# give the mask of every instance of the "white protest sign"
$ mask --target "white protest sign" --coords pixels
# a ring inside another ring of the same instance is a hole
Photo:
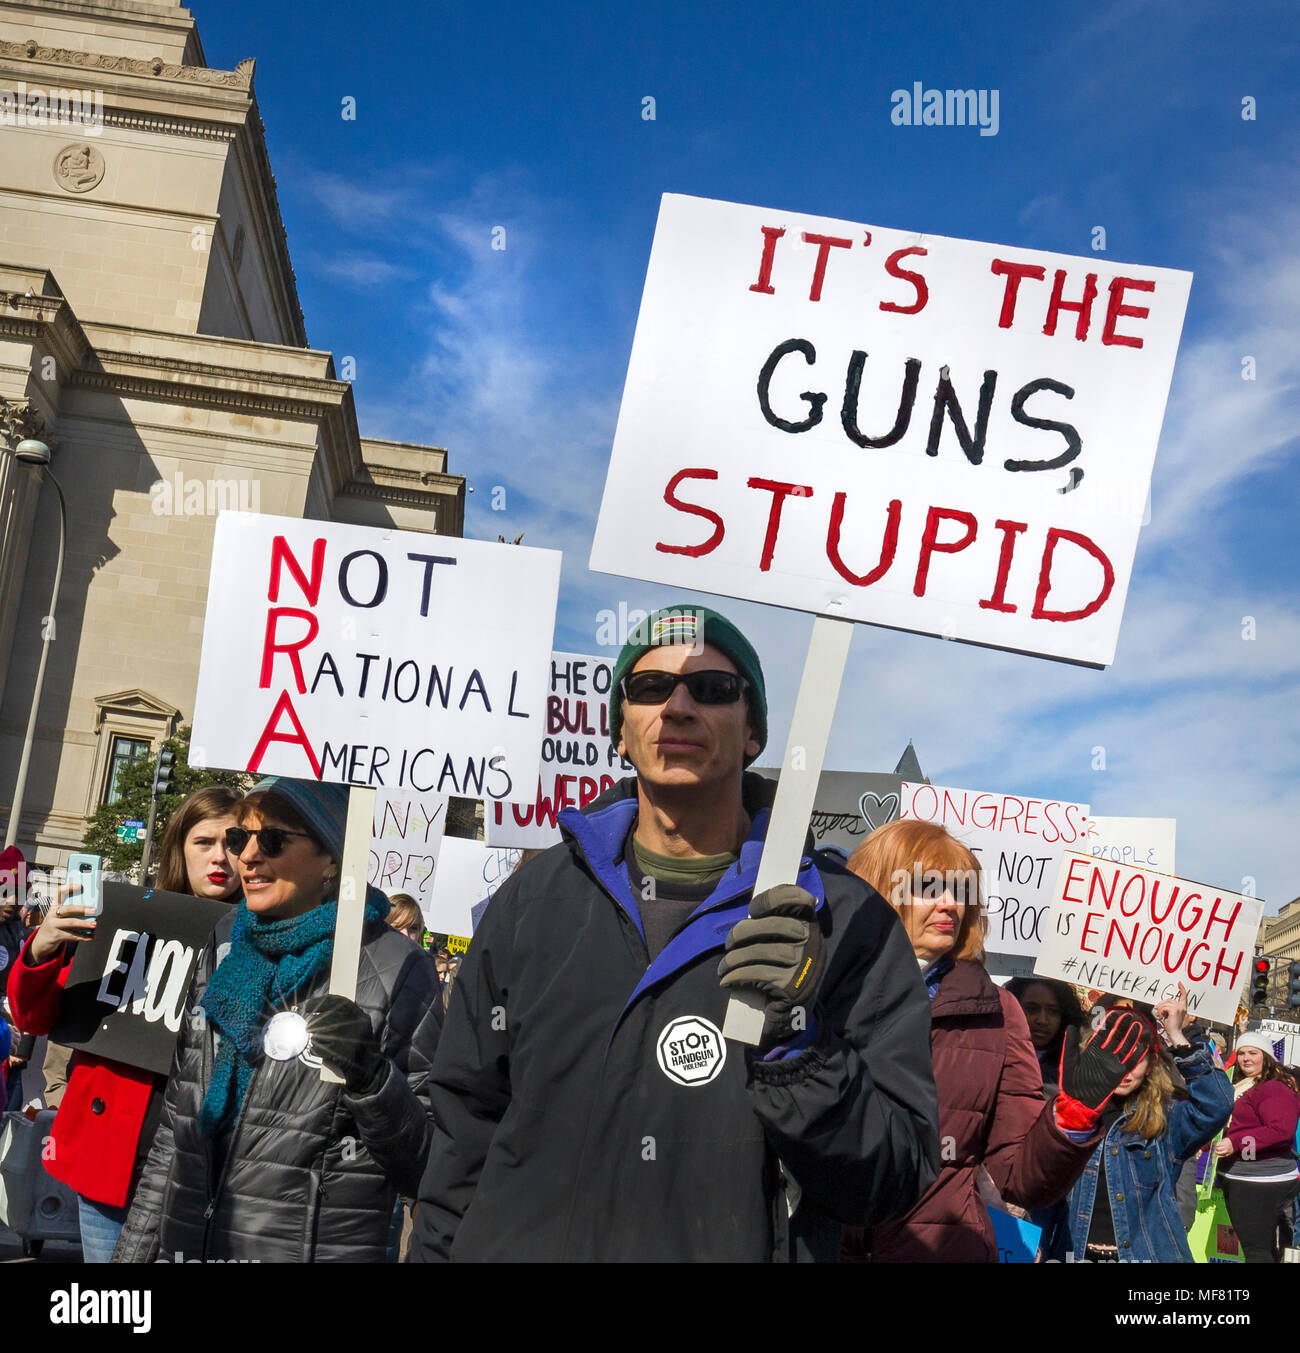
[[[633,766],[618,755],[609,737],[609,699],[614,661],[601,657],[557,651],[551,656],[551,677],[541,755],[541,772],[534,797],[526,800],[485,804],[485,835],[489,845],[541,849],[560,842],[561,836],[555,817],[565,807],[583,807],[614,785],[617,779],[636,773]]]
[[[1049,914],[1059,861],[1068,849],[1081,849],[1087,833],[1088,806],[1067,801],[982,792],[903,782],[901,818],[938,823],[973,851],[981,865],[983,894],[988,916],[987,949],[1000,955],[1034,955],[1052,926]]]
[[[769,209],[669,194],[662,199],[590,564],[601,571],[1097,666],[1113,657],[1191,280],[1184,272],[885,229]]]
[[[386,894],[405,893],[414,897],[423,912],[431,897],[433,879],[446,822],[447,797],[437,795],[412,796],[382,791],[377,793],[373,816],[368,883]]]
[[[1210,1021],[1232,1023],[1238,1008],[1238,990],[1247,977],[1264,904],[1263,900],[1222,891],[1174,876],[1068,851],[1061,861],[1054,884],[1053,905],[1059,923],[1045,932],[1034,972],[1151,1004],[1176,996],[1180,980],[1188,990],[1188,1011]]]
[[[481,842],[453,837],[443,837],[430,901],[424,912],[427,928],[433,932],[465,937],[473,935],[471,908],[492,895],[513,870],[521,855],[520,850],[492,848]]]
[[[1175,871],[1175,851],[1176,819],[1090,816],[1089,831],[1083,848],[1093,857],[1155,870],[1171,874]]]
[[[243,513],[221,513],[216,526],[191,746],[190,763],[417,793],[502,799],[536,782],[561,558],[559,552],[418,533]]]

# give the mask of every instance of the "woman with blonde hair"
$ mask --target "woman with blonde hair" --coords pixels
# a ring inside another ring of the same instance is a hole
[[[1157,1003],[1150,1016],[1113,997],[1103,998],[1090,1013],[1100,1022],[1119,1013],[1140,1021],[1147,1032],[1146,1052],[1123,1079],[1102,1114],[1103,1137],[1069,1197],[1064,1236],[1047,1238],[1052,1250],[1065,1249],[1078,1262],[1193,1262],[1177,1201],[1176,1187],[1182,1164],[1217,1134],[1232,1112],[1232,1092],[1225,1073],[1216,1067],[1203,1033],[1187,1027],[1186,991],[1180,982],[1177,997]]]
[[[979,864],[972,852],[940,825],[903,819],[875,830],[850,857],[849,868],[874,887],[898,911],[931,998],[931,1047],[940,1114],[941,1167],[939,1177],[910,1213],[861,1237],[869,1262],[997,1262],[991,1217],[979,1197],[976,1175],[982,1165],[1005,1201],[1026,1208],[1046,1207],[1062,1199],[1091,1157],[1101,1108],[1144,1048],[1144,1034],[1121,1017],[1083,1054],[1067,1039],[1060,1091],[1052,1102],[1043,1101],[1042,1080],[1025,1017],[1013,995],[993,985],[983,966],[986,919],[982,903]],[[856,1238],[850,1237],[847,1256],[853,1258]]]
[[[424,919],[417,900],[411,895],[406,893],[392,893],[389,898],[391,909],[387,918],[387,924],[417,944],[421,944],[424,931]]]

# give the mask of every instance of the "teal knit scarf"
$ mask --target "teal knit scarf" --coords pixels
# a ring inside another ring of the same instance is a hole
[[[230,950],[210,978],[200,1006],[222,1034],[211,1079],[200,1113],[200,1133],[215,1138],[236,1119],[262,1048],[262,1032],[271,1007],[283,1007],[329,965],[332,957],[337,901],[326,902],[299,916],[273,921],[253,915],[241,900],[232,929]],[[384,921],[390,909],[389,899],[372,887],[366,892],[365,923]]]

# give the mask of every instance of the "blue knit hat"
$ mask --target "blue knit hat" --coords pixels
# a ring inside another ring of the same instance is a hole
[[[291,805],[336,861],[342,861],[350,787],[342,784],[318,782],[270,775],[258,781],[250,792],[272,792]]]

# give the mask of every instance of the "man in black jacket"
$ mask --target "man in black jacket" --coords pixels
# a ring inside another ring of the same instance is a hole
[[[419,1199],[412,1259],[752,1261],[838,1258],[842,1224],[866,1226],[906,1213],[938,1173],[937,1111],[930,1059],[928,1002],[903,928],[884,900],[830,857],[804,858],[797,882],[750,899],[769,815],[772,786],[745,771],[766,741],[766,700],[759,659],[739,631],[711,610],[671,608],[647,617],[620,654],[611,695],[611,737],[638,771],[583,810],[560,815],[565,840],[515,872],[486,908],[454,988],[429,1083],[436,1126]],[[729,993],[739,986],[758,990],[766,1002],[764,1038],[757,1050],[724,1042],[720,1032]]]

